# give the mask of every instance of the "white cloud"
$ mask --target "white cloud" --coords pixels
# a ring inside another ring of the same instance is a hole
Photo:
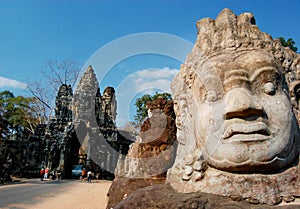
[[[141,77],[139,78],[152,79],[158,79],[165,78],[167,79],[172,78],[180,71],[177,69],[171,69],[166,67],[162,69],[149,69],[141,70],[137,72],[137,76]]]
[[[159,80],[145,81],[136,86],[136,88],[137,92],[141,92],[148,89],[159,89],[163,91],[170,92],[170,83],[171,81],[167,79],[157,79]]]
[[[166,67],[162,69],[147,69],[141,70],[135,73],[132,77],[133,81],[136,85],[135,86],[136,92],[140,92],[147,89],[161,89],[161,90],[166,92],[170,92],[170,84],[174,77],[179,71],[178,69],[171,69]]]
[[[153,94],[156,92],[166,92],[170,93],[170,85],[175,75],[179,73],[179,69],[172,69],[165,67],[161,69],[144,69],[136,72],[126,77],[120,84],[116,89],[118,105],[117,125],[120,126],[124,125],[126,120],[127,122],[130,117],[129,115],[135,114],[131,110],[132,103],[135,99],[137,95],[141,94]]]
[[[15,80],[7,78],[0,76],[0,88],[7,87],[9,88],[10,87],[12,88],[23,89],[23,90],[27,88],[28,85],[25,83]]]

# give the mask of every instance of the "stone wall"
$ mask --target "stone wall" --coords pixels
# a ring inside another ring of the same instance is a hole
[[[42,158],[41,154],[43,149],[41,141],[31,138],[28,140],[17,141],[13,140],[0,140],[0,182],[11,180],[10,175],[26,177],[37,177],[38,175],[41,162]]]

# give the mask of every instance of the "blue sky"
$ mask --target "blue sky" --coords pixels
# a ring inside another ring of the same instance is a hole
[[[92,58],[105,47],[109,48],[113,44],[133,34],[151,32],[174,35],[188,42],[194,43],[196,36],[195,22],[204,17],[215,18],[224,7],[229,8],[238,15],[243,12],[251,12],[255,14],[257,24],[261,30],[270,34],[273,38],[281,36],[294,39],[300,49],[300,23],[298,15],[300,10],[300,0],[279,1],[275,0],[222,0],[218,1],[184,0],[131,0],[123,1],[117,0],[111,1],[105,0],[0,0],[0,90],[8,89],[17,94],[29,95],[26,89],[26,81],[41,79],[42,74],[41,70],[48,60],[62,60],[67,58],[76,60],[85,67],[89,64],[100,65],[106,62],[106,58],[97,60],[98,64]],[[178,71],[182,60],[160,54],[143,53],[135,55],[115,63],[110,69],[95,69],[98,77],[104,71],[109,71],[99,82],[102,90],[109,85],[123,91],[122,95],[135,88],[134,93],[129,93],[130,97],[126,104],[122,104],[125,97],[118,98],[118,109],[123,111],[118,115],[119,124],[124,124],[126,120],[124,112],[133,112],[132,103],[135,94],[147,91],[146,83],[151,83],[154,88],[156,84],[158,89],[167,88],[169,82]],[[187,54],[186,50],[178,46],[172,50]],[[115,51],[109,53],[109,58],[115,58]],[[123,84],[130,83],[137,86],[127,86]],[[144,43],[133,43],[142,47]],[[116,53],[121,53],[122,48]]]

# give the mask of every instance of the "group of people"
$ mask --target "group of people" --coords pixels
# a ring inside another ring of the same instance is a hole
[[[40,179],[41,181],[46,180],[47,180],[51,177],[52,180],[56,180],[55,179],[59,180],[61,175],[60,172],[56,171],[58,170],[53,170],[50,176],[50,169],[47,167],[46,169],[42,168],[41,167],[40,174]]]
[[[40,173],[40,179],[41,181],[48,180],[49,178],[53,180],[57,179],[58,180],[60,179],[61,173],[56,170],[52,171],[51,175],[50,176],[50,172],[49,168],[41,168]],[[92,179],[92,174],[91,170],[88,171],[84,168],[83,168],[81,173],[80,180],[82,182],[86,180],[90,183],[91,183]]]
[[[80,181],[82,182],[86,180],[90,183],[91,183],[92,178],[92,174],[91,170],[88,171],[88,173],[84,167],[82,170],[82,172],[80,177]]]

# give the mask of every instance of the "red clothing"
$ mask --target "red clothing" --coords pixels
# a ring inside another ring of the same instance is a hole
[[[40,175],[44,175],[45,174],[45,170],[43,169],[40,170]]]

